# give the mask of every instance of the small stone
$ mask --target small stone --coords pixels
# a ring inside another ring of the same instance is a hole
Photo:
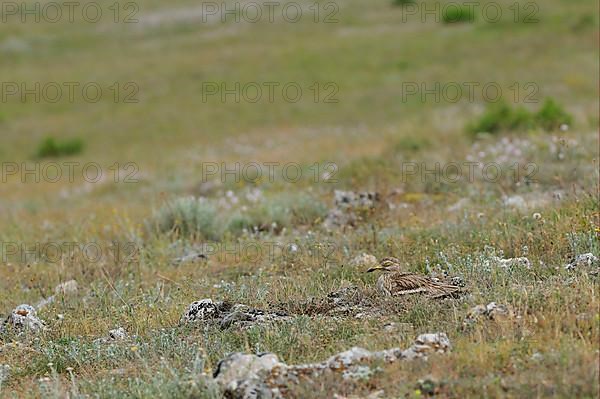
[[[26,304],[21,304],[14,309],[5,321],[3,325],[24,331],[29,331],[35,333],[42,332],[45,328],[44,324],[37,316],[37,312],[33,306]]]
[[[466,317],[463,323],[464,327],[470,325],[483,318],[491,320],[498,322],[502,321],[511,320],[515,317],[511,307],[503,304],[499,305],[494,302],[492,302],[487,305],[478,305],[474,307],[468,312]]]
[[[531,358],[531,360],[538,362],[542,360],[543,360],[544,356],[540,353],[539,352],[535,352],[530,358]]]
[[[592,253],[581,254],[576,256],[569,264],[565,265],[565,269],[570,270],[574,269],[579,268],[591,267],[599,263],[599,259]]]
[[[283,365],[275,354],[269,353],[264,353],[256,355],[252,354],[246,354],[237,352],[230,355],[218,363],[213,375],[217,382],[224,386],[228,386],[231,382],[255,378],[264,377],[266,372],[271,371],[274,367]]]
[[[182,323],[214,323],[225,329],[235,326],[246,328],[253,325],[278,321],[288,320],[289,316],[281,311],[270,312],[240,304],[232,305],[229,303],[219,301],[215,302],[208,298],[202,300],[193,302],[188,307],[180,319]]]
[[[119,327],[116,329],[110,330],[108,334],[108,337],[112,340],[123,340],[127,338],[128,336],[124,328],[123,327]]]
[[[172,264],[175,265],[181,265],[189,263],[194,263],[207,261],[208,259],[207,255],[203,254],[204,253],[193,252],[181,257],[176,258],[172,260]]]
[[[378,264],[378,262],[376,257],[370,254],[366,253],[361,253],[353,258],[350,262],[350,266],[357,268],[366,268],[374,266]]]
[[[340,374],[345,380],[361,380],[370,378],[378,369],[373,369],[369,366],[361,363],[376,360],[381,360],[387,362],[393,362],[401,359],[408,360],[416,358],[425,358],[428,353],[436,352],[443,353],[451,348],[450,342],[445,333],[421,334],[410,348],[404,351],[398,348],[394,348],[378,352],[371,352],[362,348],[354,347],[344,352],[339,353],[320,363],[293,365],[287,365],[279,361],[276,355],[269,353],[255,355],[251,354],[235,353],[228,356],[218,363],[213,376],[216,383],[223,389],[225,398],[245,399],[250,398],[284,398],[286,390],[293,384],[299,384],[306,380],[313,380],[327,373],[335,372]],[[381,397],[385,391],[376,391],[367,397],[373,399]]]
[[[452,347],[449,339],[445,333],[430,333],[428,334],[423,334],[419,335],[415,341],[415,344],[428,346],[434,350],[439,353],[443,353],[449,351]]]
[[[182,316],[181,320],[186,323],[208,320],[216,318],[219,316],[219,309],[217,305],[210,298],[206,298],[199,301],[196,301],[190,304],[187,309]]]
[[[353,348],[335,355],[331,357],[326,361],[327,367],[334,369],[344,369],[357,362],[360,361],[369,359],[373,357],[373,354],[369,351],[363,348],[357,347],[353,347]]]

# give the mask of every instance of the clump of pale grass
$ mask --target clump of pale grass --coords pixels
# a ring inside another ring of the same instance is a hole
[[[219,225],[217,221],[217,208],[209,201],[203,198],[189,196],[174,199],[169,201],[156,211],[153,216],[151,225],[155,227],[158,232],[163,233],[174,233],[185,236],[190,235],[196,236],[210,240],[217,240],[221,237],[221,233]]]

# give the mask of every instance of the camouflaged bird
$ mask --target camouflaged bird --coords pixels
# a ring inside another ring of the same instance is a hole
[[[387,257],[382,259],[378,265],[367,270],[367,272],[372,272],[380,270],[384,273],[378,278],[376,286],[380,294],[388,296],[396,296],[421,293],[433,298],[441,298],[458,294],[462,291],[461,287],[436,281],[426,276],[418,274],[403,271],[400,262],[397,258]]]

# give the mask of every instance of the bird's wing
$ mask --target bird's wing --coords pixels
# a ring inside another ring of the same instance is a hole
[[[391,285],[390,290],[393,295],[401,295],[422,292],[427,292],[427,278],[413,273],[397,273],[389,276]]]
[[[455,285],[442,283],[429,280],[428,285],[428,294],[433,298],[440,298],[444,297],[461,292],[462,291],[461,287]]]

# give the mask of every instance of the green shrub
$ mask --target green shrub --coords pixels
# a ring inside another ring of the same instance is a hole
[[[393,4],[396,6],[402,6],[407,4],[411,4],[415,3],[415,0],[393,0]]]
[[[450,4],[445,7],[442,14],[442,18],[443,22],[448,24],[451,23],[474,22],[475,16],[471,8],[459,5],[460,4]]]
[[[522,107],[514,109],[509,106],[506,102],[501,102],[490,104],[484,114],[475,122],[468,125],[467,130],[470,134],[487,133],[493,134],[502,131],[516,130],[533,127],[533,117],[529,111]]]
[[[489,105],[485,113],[476,121],[467,125],[467,132],[473,135],[480,133],[490,133],[494,134],[503,131],[515,131],[536,128],[540,128],[546,131],[552,131],[558,129],[563,124],[571,125],[573,117],[551,98],[548,98],[537,113],[533,114],[526,109],[522,107],[513,108],[505,102],[500,102]]]
[[[36,152],[36,157],[39,158],[56,157],[74,155],[80,153],[83,149],[83,140],[75,138],[59,141],[52,137],[46,137],[40,144]]]
[[[572,116],[565,111],[562,106],[557,103],[551,98],[547,98],[542,107],[535,116],[536,124],[545,130],[550,131],[558,129],[563,124],[571,125],[573,120]]]
[[[597,25],[596,16],[591,14],[587,14],[580,16],[578,20],[572,25],[572,30],[576,32],[580,32],[589,29],[595,28]]]
[[[216,240],[220,239],[221,235],[216,219],[217,213],[216,207],[205,199],[191,196],[179,198],[169,201],[154,214],[153,220],[154,224],[160,233],[165,233],[174,232],[186,236],[191,235],[200,237],[209,240]]]

